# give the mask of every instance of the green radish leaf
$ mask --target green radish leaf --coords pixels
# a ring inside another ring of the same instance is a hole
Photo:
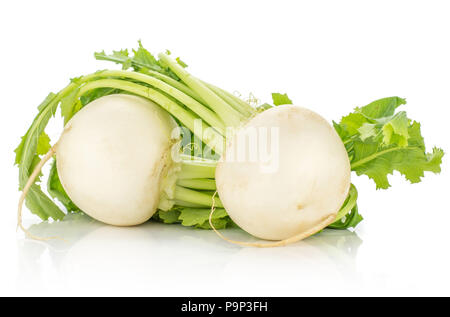
[[[419,143],[412,142],[409,146],[405,147],[397,144],[385,148],[381,143],[371,142],[355,141],[353,147],[354,156],[352,162],[352,170],[359,175],[366,175],[376,183],[377,189],[385,189],[391,187],[386,176],[392,174],[394,170],[399,171],[408,180],[412,183],[420,182],[426,170],[436,173],[440,172],[440,167],[444,153],[443,150],[435,147],[431,153],[426,153]],[[416,122],[408,128],[409,133],[413,135],[420,136],[420,125]]]
[[[256,109],[258,112],[262,112],[268,109],[273,108],[273,105],[267,103],[263,103],[265,104],[262,104],[256,107]]]
[[[49,136],[43,131],[40,135],[38,139],[36,150],[36,154],[34,158],[38,158],[39,160],[39,155],[43,155],[47,153],[50,149],[51,148]],[[20,164],[21,162],[23,147],[26,139],[26,135],[21,138],[21,141],[17,148],[16,148],[14,152],[16,153],[15,160],[15,164]]]
[[[80,108],[84,107],[84,106],[98,98],[112,94],[114,94],[122,92],[121,90],[112,88],[97,88],[89,91],[84,94],[80,97]],[[74,109],[74,113],[75,113],[79,110],[76,106]]]
[[[425,145],[420,129],[420,124],[407,118],[406,112],[402,111],[396,113],[397,108],[406,103],[405,99],[397,97],[390,97],[375,101],[361,108],[357,108],[351,113],[343,117],[339,123],[333,122],[333,126],[343,142],[348,153],[352,170],[358,175],[365,175],[374,181],[377,189],[386,189],[390,187],[388,176],[396,170],[412,183],[420,182],[426,171],[437,173],[441,171],[441,164],[444,153],[442,149],[434,147],[431,153],[427,153]],[[358,211],[357,204],[345,217],[332,224],[328,228],[339,229],[353,228],[363,219]]]
[[[168,211],[164,211],[160,210],[151,218],[154,220],[169,224],[180,223],[184,226],[188,226],[203,229],[212,229],[209,223],[209,215],[212,209],[208,208],[190,208],[177,206]],[[223,208],[217,208],[212,216],[212,220],[213,224],[216,229],[222,229],[228,227],[235,225],[234,224],[231,219]]]
[[[30,148],[34,148],[34,151],[41,155],[47,153],[50,147],[49,146],[50,140],[43,130],[38,133],[38,142],[36,143],[32,142],[29,146]],[[30,159],[28,158],[24,158],[24,147],[26,142],[29,141],[31,127],[21,139],[21,141],[17,147],[14,151],[16,153],[15,158],[15,164],[18,165],[23,164],[21,163],[25,161]],[[57,96],[51,92],[45,99],[38,107],[38,110],[41,111],[47,106],[49,105],[52,100]],[[46,116],[44,120],[45,123]],[[48,143],[48,148],[46,147]]]
[[[15,162],[19,168],[19,189],[22,190],[26,184],[33,170],[40,160],[40,156],[48,152],[50,148],[50,138],[44,132],[46,126],[50,118],[55,114],[59,101],[56,94],[50,93],[38,107],[39,112],[27,132],[22,138],[21,142],[15,151],[16,155]],[[37,184],[40,180],[38,176],[27,194],[25,203],[31,212],[39,216],[41,219],[46,220],[50,217],[56,220],[64,218],[64,213],[50,200]]]
[[[76,108],[80,108],[79,104],[80,102],[78,98],[77,98],[79,90],[79,87],[70,92],[69,94],[61,99],[61,103],[60,105],[61,111],[61,115],[64,119],[64,125],[69,121],[76,112],[75,110]]]
[[[346,131],[346,135],[350,137],[355,135],[359,136],[361,133],[360,129],[366,124],[371,124],[372,122],[360,112],[358,112],[358,108],[354,110],[356,111],[345,116],[343,117],[342,118],[339,124],[342,130]],[[363,129],[363,132],[368,130],[367,129]]]
[[[39,216],[42,220],[46,220],[50,217],[56,220],[61,220],[65,215],[57,205],[42,191],[38,185],[35,184],[31,186],[26,198],[25,204],[30,211],[35,214]]]
[[[336,229],[342,230],[350,228],[356,228],[356,227],[363,219],[363,217],[359,214],[357,205],[355,205],[349,213],[344,218],[337,221],[328,226],[327,228]]]
[[[141,41],[138,41],[139,46],[138,49],[134,50],[133,48],[133,51],[134,55],[132,60],[137,64],[146,65],[148,65],[145,67],[151,66],[160,69],[161,66],[159,65],[157,60],[148,50],[143,47]]]
[[[344,125],[340,124],[339,124],[333,120],[332,122],[335,130],[338,134],[342,140],[346,140],[349,138],[349,134],[348,130]]]
[[[357,131],[360,135],[359,136],[363,141],[367,139],[372,137],[376,137],[377,133],[376,125],[374,124],[369,123],[365,122],[357,129]]]
[[[178,64],[184,68],[188,67],[188,65],[179,58],[181,57],[177,57],[176,60]]]
[[[16,155],[15,162],[19,167],[19,186],[21,190],[24,187],[33,168],[36,164],[36,162],[39,158],[39,155],[45,154],[50,148],[50,140],[44,131],[47,124],[51,116],[56,112],[57,102],[55,102],[56,95],[52,93],[46,97],[46,99],[38,106],[39,112],[26,134],[22,138],[20,143],[15,150]]]
[[[138,48],[132,50],[134,55],[129,57],[128,50],[113,51],[113,53],[108,55],[104,51],[95,53],[94,57],[98,60],[110,61],[121,65],[124,70],[131,68],[135,71],[144,73],[148,73],[148,71],[155,71],[167,76],[171,77],[172,79],[179,80],[178,76],[177,76],[171,71],[167,65],[160,60],[156,59],[154,55],[144,48],[141,41],[138,41]],[[178,58],[177,61],[181,66],[186,67],[187,65]]]
[[[334,123],[334,127],[343,141],[349,154],[352,169],[358,175],[366,175],[375,182],[377,189],[385,189],[389,187],[388,175],[396,171],[400,172],[408,180],[412,183],[420,182],[426,171],[440,173],[440,167],[444,153],[442,149],[434,148],[431,153],[427,153],[420,129],[420,124],[407,118],[406,111],[395,112],[398,107],[406,103],[405,98],[391,97],[378,100],[362,108],[356,108],[354,112],[342,118],[339,124]]]
[[[406,100],[402,98],[396,97],[386,97],[388,98],[383,98],[375,101],[365,106],[358,110],[364,115],[370,118],[379,118],[391,116],[393,115],[397,107],[406,104]]]
[[[401,147],[406,147],[408,144],[408,140],[409,136],[408,134],[409,120],[406,116],[406,112],[402,111],[389,118],[389,121],[382,126],[383,140],[384,145],[397,144]]]
[[[56,164],[56,160],[54,160],[51,168],[47,183],[47,190],[51,197],[59,200],[65,207],[69,212],[76,212],[81,211],[72,201],[68,196],[61,183],[58,174]]]
[[[113,53],[109,55],[107,54],[103,51],[94,53],[94,57],[98,60],[102,60],[115,62],[117,64],[121,64],[123,70],[129,69],[132,65],[132,61],[130,57],[127,49],[123,50],[113,51]]]
[[[209,222],[209,216],[211,212],[211,208],[182,208],[179,218],[182,222],[182,225],[187,226],[197,226],[202,225],[206,222]],[[212,219],[219,219],[228,216],[224,208],[217,208],[213,214]]]
[[[173,209],[166,211],[159,210],[153,217],[152,219],[156,220],[161,221],[167,224],[178,223],[180,222],[179,218],[180,212],[179,210],[174,208],[175,209]]]
[[[287,104],[292,104],[292,102],[287,95],[288,94],[272,93],[272,97],[273,103],[275,106]]]
[[[231,226],[231,219],[228,217],[223,217],[225,218],[221,218],[215,219],[217,218],[212,219],[212,223],[213,223],[215,229],[224,229],[230,226]],[[196,228],[205,229],[209,230],[212,229],[208,220],[201,224],[196,226]]]

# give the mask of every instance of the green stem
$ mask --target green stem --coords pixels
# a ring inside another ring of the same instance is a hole
[[[196,179],[178,179],[177,181],[177,185],[193,189],[204,190],[216,190],[216,187],[215,180],[213,179],[194,178]]]
[[[210,159],[202,157],[190,155],[184,154],[180,154],[181,159],[185,161],[205,162],[215,164],[217,164],[217,161]]]
[[[145,71],[141,71],[146,74],[157,78],[161,80],[183,92],[196,100],[201,103],[205,103],[204,101],[197,93],[181,82],[173,78],[151,69],[148,68],[152,66],[143,63],[139,63],[132,58],[131,63],[132,66],[142,69],[145,69]],[[246,116],[250,116],[255,113],[255,109],[245,102],[232,94],[213,85],[203,82],[203,84],[216,93],[220,97],[225,101],[231,105],[238,111]],[[124,65],[127,61],[127,60],[119,57],[109,56],[101,54],[95,54],[96,59],[101,60],[111,61],[115,63]]]
[[[244,102],[240,103],[235,99],[230,96],[232,95],[223,90],[211,84],[205,83],[204,84],[226,102],[232,106],[235,110],[240,112],[240,113],[246,117],[251,117],[255,112],[253,108],[249,105]]]
[[[157,78],[176,88],[200,102],[204,102],[203,101],[200,96],[193,91],[187,86],[181,82],[175,79],[161,73],[157,71],[150,69],[151,65],[146,64],[137,62],[136,60],[132,59],[131,62],[134,67],[142,69],[142,72],[149,75]],[[95,53],[94,55],[97,60],[101,60],[110,61],[115,63],[124,65],[128,60],[128,59]]]
[[[218,96],[206,86],[199,80],[190,74],[182,67],[166,54],[160,53],[158,56],[162,61],[166,63],[169,67],[181,80],[201,97],[211,108],[225,122],[226,126],[232,127],[236,127],[240,125],[241,120],[244,117],[231,106]]]
[[[175,199],[174,201],[176,206],[186,207],[197,208],[205,208],[205,206],[203,205],[192,203],[186,202],[181,200],[177,200]]]
[[[175,200],[184,201],[184,202],[196,204],[208,207],[212,207],[213,194],[205,192],[201,192],[179,186],[176,186],[175,191]],[[219,198],[215,195],[214,200],[214,206],[224,208]]]
[[[197,101],[201,103],[205,103],[204,102],[200,96],[195,92],[183,83],[174,79],[170,77],[153,70],[149,70],[147,71],[148,75],[149,75],[159,79],[172,86],[188,95]]]
[[[204,178],[208,178],[215,179],[215,171],[217,162],[197,161],[189,161],[183,160],[181,166],[181,170],[178,174],[178,179],[187,179]]]
[[[355,186],[351,184],[349,192],[349,197],[346,203],[342,206],[337,215],[336,218],[335,222],[340,220],[341,219],[351,211],[355,205],[357,200],[357,192]]]
[[[354,138],[350,138],[345,141],[342,143],[345,145],[354,140],[352,139]]]
[[[247,102],[243,100],[239,97],[227,91],[220,88],[217,88],[222,91],[228,96],[239,104],[240,104],[243,109],[247,109],[245,110],[252,116],[256,114],[257,113],[255,108],[253,107]]]
[[[51,116],[56,109],[56,107],[60,100],[70,93],[74,89],[78,86],[72,82],[59,92],[54,97],[50,102],[44,109],[40,109],[40,112],[34,120],[26,134],[27,136],[31,136],[35,135],[42,125],[46,125]],[[22,162],[19,166],[19,188],[23,188],[28,180],[30,173],[29,169],[31,166],[32,162],[30,159],[29,162]],[[25,139],[22,151],[22,156],[26,157],[27,152],[36,152],[37,143],[35,148],[31,149],[32,145],[30,144],[34,141],[33,137],[29,137]]]
[[[206,121],[209,125],[213,127],[217,130],[223,135],[225,135],[225,126],[222,120],[212,111],[207,107],[188,95],[176,88],[156,78],[146,75],[140,73],[124,71],[106,71],[101,75],[108,76],[112,76],[123,77],[137,80],[143,82],[152,86],[164,92],[177,100],[188,107],[188,108],[194,112],[202,119]]]
[[[193,114],[185,109],[180,105],[170,99],[161,93],[149,87],[144,86],[124,80],[114,79],[101,79],[89,82],[82,86],[78,94],[80,96],[93,89],[105,87],[119,89],[138,95],[151,100],[158,104],[176,118],[191,131],[194,131],[194,121],[198,118]],[[224,138],[217,132],[213,129],[207,129],[210,128],[207,124],[200,120],[202,135],[199,136],[203,142],[220,154],[222,153]]]

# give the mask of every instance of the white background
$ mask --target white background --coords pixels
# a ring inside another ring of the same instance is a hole
[[[93,60],[93,51],[135,47],[139,38],[154,53],[168,49],[188,63],[191,72],[226,89],[244,94],[252,93],[266,102],[272,92],[287,92],[296,104],[311,108],[330,120],[337,120],[356,106],[362,106],[378,98],[395,95],[406,97],[408,116],[422,122],[422,130],[429,149],[435,144],[449,151],[450,79],[450,5],[447,1],[132,1],[4,1],[0,6],[0,36],[1,144],[0,295],[235,295],[450,295],[449,172],[448,157],[444,157],[441,175],[428,174],[422,183],[411,185],[397,174],[391,177],[392,189],[376,192],[374,184],[365,177],[352,176],[360,194],[359,205],[365,220],[354,233],[346,231],[329,231],[291,246],[274,249],[245,248],[227,244],[212,232],[152,223],[133,228],[114,228],[91,222],[87,217],[33,227],[33,232],[42,235],[58,234],[66,238],[68,243],[57,241],[45,243],[24,239],[23,234],[16,231],[17,185],[17,170],[13,165],[13,151],[36,114],[36,107],[50,91],[57,91],[66,85],[71,77],[114,66]],[[61,128],[61,121],[48,130],[54,142]],[[26,211],[25,224],[39,223],[39,219]],[[230,231],[227,235],[249,239],[243,232]]]

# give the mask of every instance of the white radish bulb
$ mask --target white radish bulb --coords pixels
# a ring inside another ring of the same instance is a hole
[[[221,200],[229,215],[240,228],[257,237],[269,240],[280,240],[287,239],[306,232],[330,216],[335,216],[347,197],[350,185],[350,165],[347,152],[341,140],[333,128],[324,118],[312,111],[298,106],[284,105],[267,110],[253,118],[235,134],[227,145],[223,160],[218,165],[216,171],[216,185]],[[259,153],[256,160],[251,159],[251,146],[244,145],[247,154],[239,160],[238,151],[243,148],[239,141],[245,136],[251,135],[254,129],[261,131],[267,129],[271,145],[278,141],[274,153],[270,153],[271,159],[267,162],[261,158],[262,147],[259,143]],[[278,139],[274,133],[270,139],[272,128],[278,129]],[[276,168],[267,168],[271,165]]]
[[[140,97],[122,94],[114,94],[97,99],[80,110],[66,125],[56,149],[57,168],[61,182],[68,195],[79,208],[92,217],[108,224],[124,226],[140,224],[149,219],[155,212],[158,205],[161,191],[161,183],[172,163],[170,153],[173,142],[171,134],[176,124],[170,115],[153,102]]]

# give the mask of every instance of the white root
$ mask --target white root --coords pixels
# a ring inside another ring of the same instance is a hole
[[[255,116],[236,132],[229,141],[221,161],[217,165],[215,177],[218,194],[230,218],[241,228],[255,237],[276,242],[266,245],[271,246],[285,245],[302,239],[318,231],[333,222],[349,191],[351,170],[347,152],[340,138],[332,126],[322,117],[309,109],[292,105],[282,105],[265,111]]]
[[[233,240],[226,237],[220,232],[215,228],[212,222],[212,217],[215,210],[215,202],[214,198],[217,194],[217,190],[212,197],[212,204],[211,211],[209,217],[209,223],[214,232],[222,239],[230,243],[245,246],[264,248],[267,248],[285,246],[297,242],[306,238],[314,234],[320,230],[326,227],[335,221],[337,215],[331,214],[324,218],[314,226],[305,231],[298,234],[289,238],[273,242],[263,242],[265,243],[257,242],[249,242]]]
[[[55,152],[56,143],[46,154],[41,160],[35,167],[26,184],[23,189],[22,193],[19,199],[17,217],[17,225],[29,238],[42,241],[46,241],[50,240],[57,239],[64,241],[67,241],[62,238],[57,236],[47,237],[42,237],[34,235],[30,232],[23,226],[22,215],[22,210],[25,199],[28,192],[31,187],[35,182],[35,180],[41,171],[46,162],[54,156]]]
[[[56,159],[58,174],[62,185],[70,199],[84,212],[95,219],[108,224],[120,226],[138,225],[148,220],[156,211],[163,193],[170,195],[174,191],[167,187],[175,186],[176,177],[167,178],[176,167],[171,156],[171,149],[173,144],[172,133],[177,126],[171,116],[154,103],[144,98],[125,94],[115,94],[99,98],[85,106],[67,123],[58,144]],[[172,207],[164,204],[166,208]]]

